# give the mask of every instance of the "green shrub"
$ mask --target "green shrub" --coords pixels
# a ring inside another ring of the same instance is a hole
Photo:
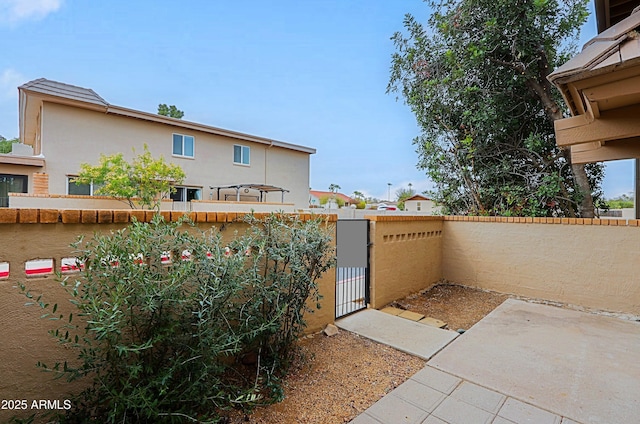
[[[84,268],[79,277],[63,279],[77,314],[53,316],[64,324],[52,333],[60,342],[74,348],[78,357],[52,366],[38,365],[70,380],[89,379],[91,384],[73,400],[74,410],[59,419],[63,422],[196,422],[216,422],[223,408],[244,407],[281,400],[282,391],[278,378],[288,365],[293,344],[305,327],[303,313],[320,306],[316,280],[334,264],[334,257],[329,228],[322,220],[301,221],[295,217],[273,214],[262,220],[247,215],[248,231],[225,244],[218,230],[203,232],[195,228],[181,229],[182,223],[166,223],[157,215],[151,223],[134,222],[127,228],[108,235],[97,234],[87,241],[81,239],[74,245]],[[249,369],[237,360],[249,354],[256,359]],[[55,314],[58,305],[50,307],[38,297],[37,304]],[[162,261],[170,251],[171,262]]]

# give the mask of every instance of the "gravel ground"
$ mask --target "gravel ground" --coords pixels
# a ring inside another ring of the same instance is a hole
[[[331,337],[318,334],[307,337],[300,341],[303,360],[297,360],[285,382],[285,399],[277,404],[256,408],[250,416],[239,412],[230,413],[226,422],[230,424],[250,423],[259,424],[335,424],[348,422],[425,366],[425,361],[345,331],[341,330],[338,335]],[[392,303],[391,305],[423,314],[446,322],[449,329],[468,329],[505,300],[509,296],[460,286],[442,284]]]
[[[303,339],[300,343],[304,359],[297,362],[285,382],[285,399],[277,404],[256,408],[251,415],[235,413],[229,417],[228,423],[284,424],[295,423],[322,424],[343,423],[348,422],[424,367],[425,361],[345,331],[341,330],[337,336],[328,337],[320,333]]]

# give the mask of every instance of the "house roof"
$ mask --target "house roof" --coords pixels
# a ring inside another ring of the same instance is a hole
[[[585,44],[582,51],[573,58],[558,68],[548,76],[548,80],[560,87],[568,83],[589,78],[624,68],[637,65],[640,61],[640,49],[639,34],[635,31],[640,25],[640,8],[636,8],[632,15],[596,36]],[[574,113],[577,105],[570,102]]]
[[[326,191],[310,190],[310,194],[318,198],[327,197],[331,197],[335,194],[334,193],[330,191]],[[358,202],[354,199],[348,196],[341,193],[335,193],[336,197],[340,198],[347,203],[355,203]]]
[[[79,87],[42,78],[26,83],[19,87],[20,97],[20,140],[29,140],[35,136],[35,128],[25,129],[26,117],[35,118],[43,100],[58,103],[71,105],[77,107],[103,111],[108,114],[112,114],[164,124],[232,138],[236,139],[279,147],[310,154],[316,153],[316,149],[308,147],[271,139],[220,128],[189,121],[131,109],[110,104],[91,89]],[[34,118],[30,122],[36,122]]]
[[[640,157],[640,125],[637,118],[640,114],[640,7],[636,7],[630,15],[601,33],[588,42],[580,53],[548,76],[549,80],[559,88],[573,116],[555,121],[556,144],[562,148],[570,148],[572,160],[575,164]],[[612,5],[607,3],[607,10],[611,11]],[[638,6],[640,1],[634,0],[634,5]]]
[[[432,199],[429,199],[429,198],[419,194],[417,194],[405,199],[405,203],[407,201],[427,201]]]
[[[63,97],[72,100],[83,102],[91,103],[104,106],[108,106],[108,103],[94,91],[91,89],[75,86],[63,83],[40,78],[23,84],[20,88],[25,90],[53,96]]]

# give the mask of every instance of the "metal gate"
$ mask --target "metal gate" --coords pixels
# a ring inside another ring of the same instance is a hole
[[[353,220],[338,220],[336,227],[336,248],[337,258],[336,281],[336,296],[335,317],[338,318],[365,308],[369,302],[369,222],[365,219],[355,219]]]

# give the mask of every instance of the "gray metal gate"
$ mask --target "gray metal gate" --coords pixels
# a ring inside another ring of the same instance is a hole
[[[336,281],[336,298],[335,317],[338,318],[365,308],[369,302],[369,222],[365,219],[355,219],[353,220],[338,220],[336,227],[336,248],[337,258]]]

